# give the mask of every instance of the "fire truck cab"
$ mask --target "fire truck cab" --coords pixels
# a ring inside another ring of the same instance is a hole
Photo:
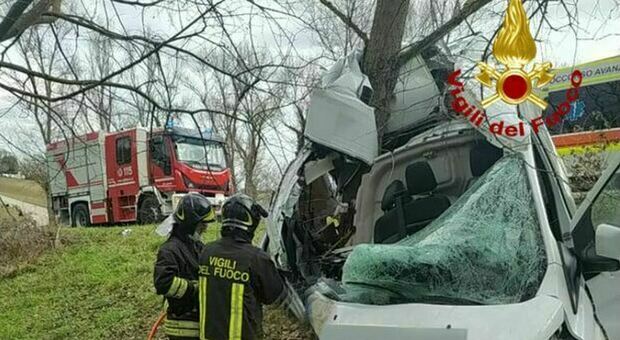
[[[112,133],[97,132],[49,144],[47,148],[47,165],[52,203],[57,219],[62,223],[78,226],[127,222],[154,223],[171,213],[180,198],[189,191],[204,194],[218,210],[225,199],[234,189],[230,180],[230,171],[226,163],[224,144],[221,138],[210,132],[201,134],[197,131],[176,127],[154,130],[151,135],[146,129],[139,127]]]

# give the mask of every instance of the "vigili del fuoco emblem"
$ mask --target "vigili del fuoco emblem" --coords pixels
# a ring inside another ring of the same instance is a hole
[[[547,108],[547,102],[531,91],[533,87],[539,88],[550,82],[554,77],[548,72],[552,65],[549,61],[541,64],[535,64],[529,72],[524,68],[536,57],[537,49],[530,31],[528,18],[520,0],[510,0],[506,15],[503,24],[493,45],[493,55],[503,66],[503,71],[483,62],[477,63],[481,72],[475,78],[486,87],[493,88],[493,81],[495,81],[495,93],[482,101],[482,105],[485,109],[500,99],[509,104],[516,105],[528,100],[543,109]]]

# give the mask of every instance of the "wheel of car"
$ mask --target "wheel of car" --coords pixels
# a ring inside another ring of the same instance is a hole
[[[151,195],[147,195],[149,196],[144,197],[140,205],[138,213],[138,223],[143,224],[151,224],[156,223],[160,221],[162,216],[159,202],[158,202],[157,198]]]
[[[78,204],[73,207],[72,213],[72,217],[71,221],[72,223],[72,227],[86,227],[90,226],[90,217],[88,207],[84,204]]]

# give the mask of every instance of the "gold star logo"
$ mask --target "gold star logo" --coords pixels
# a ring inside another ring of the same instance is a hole
[[[552,65],[549,61],[541,64],[535,64],[531,71],[527,72],[524,67],[536,57],[537,49],[529,28],[529,22],[524,8],[520,0],[510,0],[504,22],[493,45],[493,56],[505,67],[502,72],[484,62],[479,62],[478,66],[481,72],[475,78],[484,86],[490,88],[495,87],[496,92],[482,101],[482,105],[485,109],[500,99],[509,104],[516,105],[528,100],[535,104],[543,109],[547,108],[547,102],[532,92],[533,82],[536,81],[535,87],[539,88],[550,82],[554,77],[548,72]],[[492,85],[495,80],[495,86]]]

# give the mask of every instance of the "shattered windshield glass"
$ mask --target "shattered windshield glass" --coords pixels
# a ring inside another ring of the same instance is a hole
[[[345,301],[372,304],[390,304],[416,302],[444,304],[501,304],[516,303],[533,297],[538,289],[546,268],[546,256],[532,196],[525,170],[524,160],[512,154],[501,159],[450,207],[445,213],[422,230],[392,245],[364,244],[354,248],[343,268],[343,294],[339,297]]]

